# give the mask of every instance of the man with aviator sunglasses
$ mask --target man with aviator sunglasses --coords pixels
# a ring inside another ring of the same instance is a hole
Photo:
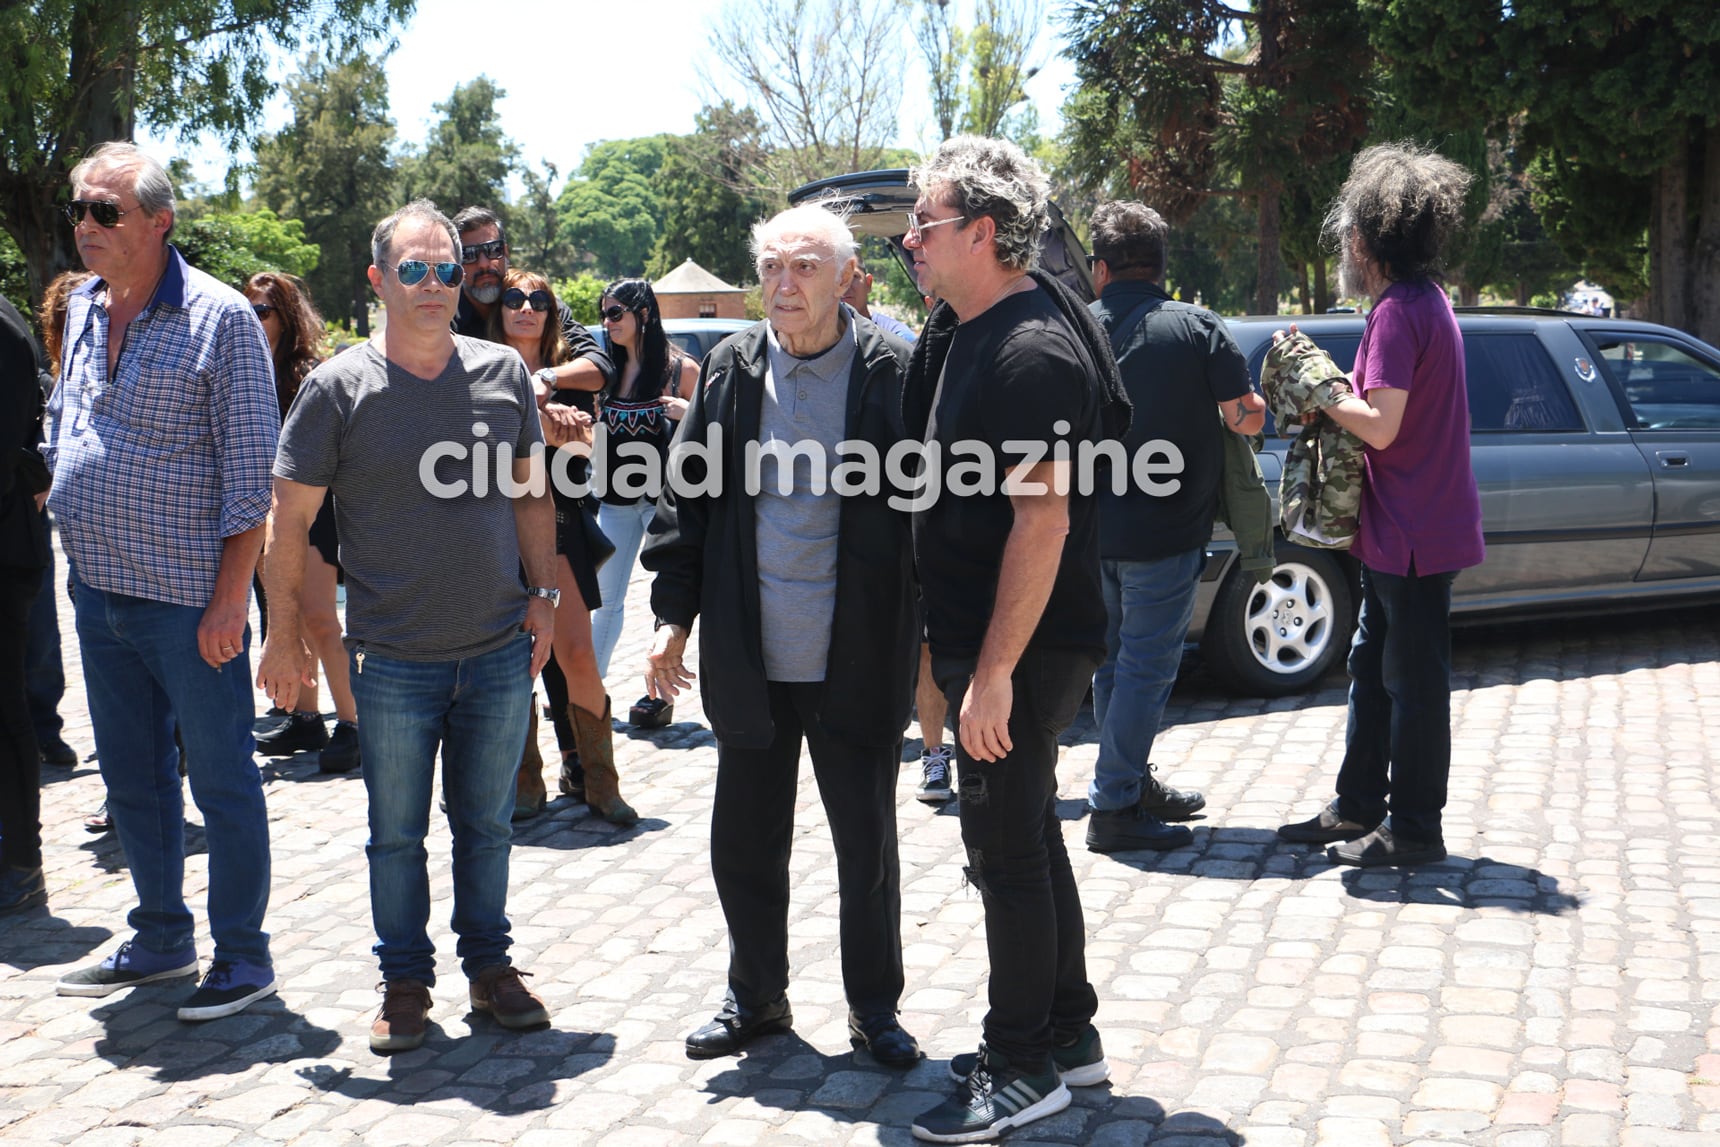
[[[181,1021],[207,1020],[233,1014],[276,991],[268,935],[262,928],[270,884],[269,824],[254,752],[247,624],[251,580],[262,545],[279,419],[269,348],[260,324],[243,295],[188,265],[169,240],[175,223],[174,187],[160,164],[127,142],[100,145],[70,173],[74,199],[66,208],[80,255],[94,277],[68,296],[60,382],[50,401],[44,454],[54,474],[50,500],[73,571],[74,604],[92,724],[111,817],[132,873],[139,903],[127,919],[134,935],[101,963],[69,973],[56,986],[61,996],[102,997],[139,984],[192,975],[198,970],[194,920],[182,897],[185,849],[177,721],[196,804],[203,814],[209,859],[208,915],[215,956],[205,979],[177,1011]]]
[[[503,223],[492,209],[475,205],[464,208],[452,219],[460,238],[460,258],[466,273],[453,326],[455,333],[483,339],[491,313],[503,295],[503,280],[509,267],[508,250]],[[614,366],[590,332],[576,320],[566,303],[558,303],[558,320],[572,356],[562,365],[540,369],[532,380],[540,408],[558,389],[595,394],[615,379]],[[531,303],[534,310],[546,310],[546,306]]]
[[[528,726],[533,679],[549,658],[557,593],[553,509],[542,484],[544,434],[525,365],[512,349],[452,334],[450,326],[463,273],[454,225],[425,199],[396,211],[375,228],[369,280],[386,307],[387,323],[373,340],[326,361],[307,377],[281,431],[266,578],[271,620],[257,683],[283,708],[292,709],[300,683],[311,681],[297,606],[312,519],[332,487],[348,588],[347,629],[368,805],[371,904],[385,996],[368,1038],[373,1052],[416,1049],[425,1038],[435,976],[435,948],[428,934],[431,897],[424,847],[438,752],[452,838],[453,922],[472,1007],[511,1029],[543,1026],[550,1015],[510,961],[511,929],[506,913],[515,777]],[[494,475],[480,489],[476,466],[510,446],[517,497]]]

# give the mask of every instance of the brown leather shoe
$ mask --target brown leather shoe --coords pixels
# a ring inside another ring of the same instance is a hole
[[[546,1005],[525,986],[522,976],[530,975],[510,965],[495,965],[481,970],[470,982],[470,1002],[474,1011],[489,1011],[497,1022],[507,1029],[522,1029],[547,1025],[551,1020]]]
[[[414,979],[395,979],[378,986],[385,995],[380,1010],[371,1027],[369,1041],[371,1050],[380,1054],[412,1050],[421,1046],[425,1039],[432,996],[427,985]]]

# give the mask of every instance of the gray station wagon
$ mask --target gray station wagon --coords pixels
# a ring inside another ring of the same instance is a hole
[[[1456,621],[1643,608],[1720,597],[1720,351],[1685,334],[1656,324],[1504,307],[1458,311],[1465,344],[1473,465],[1481,492],[1487,559],[1455,579],[1453,608]],[[1264,586],[1235,568],[1235,545],[1221,527],[1211,544],[1189,640],[1198,644],[1209,668],[1226,686],[1251,695],[1284,695],[1305,689],[1342,658],[1355,622],[1356,563],[1344,552],[1313,550],[1278,540],[1278,567]],[[914,198],[904,169],[834,177],[795,190],[791,203],[836,196],[855,231],[900,243]],[[1256,380],[1273,332],[1294,322],[1349,371],[1364,327],[1363,315],[1237,317],[1229,323]],[[1085,297],[1093,297],[1082,244],[1056,211],[1041,263]],[[1275,493],[1287,443],[1269,428],[1260,466]]]

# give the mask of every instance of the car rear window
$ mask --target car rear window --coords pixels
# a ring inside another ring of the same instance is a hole
[[[1565,384],[1540,341],[1532,334],[1470,334],[1464,336],[1469,409],[1472,432],[1547,432],[1583,430],[1583,423]]]

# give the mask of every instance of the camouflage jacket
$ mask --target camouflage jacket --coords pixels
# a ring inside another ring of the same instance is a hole
[[[1287,539],[1299,545],[1330,549],[1349,549],[1358,530],[1364,466],[1362,441],[1326,416],[1305,427],[1299,421],[1304,414],[1319,412],[1353,394],[1349,381],[1327,353],[1300,331],[1273,344],[1262,367],[1261,386],[1281,437],[1296,436],[1286,454],[1280,486],[1280,524]]]

